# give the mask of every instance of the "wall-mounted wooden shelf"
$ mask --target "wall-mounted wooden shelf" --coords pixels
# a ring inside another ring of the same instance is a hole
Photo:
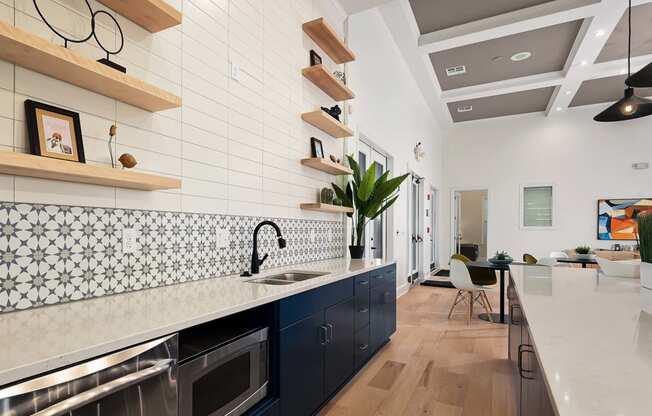
[[[331,74],[324,65],[317,65],[302,69],[303,76],[310,80],[318,87],[336,101],[343,101],[355,98],[355,95],[349,88]]]
[[[101,3],[122,15],[152,33],[155,33],[174,26],[181,24],[183,14],[163,0],[97,0]]]
[[[63,47],[54,44],[42,38],[0,21],[0,58],[18,65],[86,89],[146,110],[156,112],[181,106],[181,98],[166,91],[106,66]]]
[[[353,136],[353,131],[347,126],[336,120],[322,110],[312,112],[304,113],[301,116],[303,120],[325,132],[335,138],[341,138]]]
[[[338,64],[354,61],[355,55],[346,45],[334,29],[322,18],[317,19],[303,24],[303,30],[332,60]]]
[[[181,181],[177,179],[119,169],[91,165],[13,152],[0,151],[0,173],[6,174],[72,182],[150,191],[165,189],[177,189],[181,187]]]
[[[301,160],[301,163],[306,166],[334,175],[349,175],[353,173],[351,169],[341,164],[333,162],[329,159],[323,158],[307,158]]]
[[[300,208],[304,210],[308,210],[315,211],[330,213],[352,213],[353,209],[348,207],[332,205],[320,203],[304,203],[300,204]]]

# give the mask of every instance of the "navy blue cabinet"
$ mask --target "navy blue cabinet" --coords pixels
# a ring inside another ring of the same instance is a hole
[[[311,415],[323,401],[324,360],[323,347],[326,342],[326,333],[324,325],[323,312],[319,312],[291,325],[280,332],[279,342],[280,358],[279,374],[280,380],[281,414],[289,416],[294,415],[300,416]]]
[[[279,327],[279,377],[280,413],[284,416],[307,416],[313,414],[366,363],[373,353],[385,343],[396,329],[396,270],[394,265],[366,273],[287,298],[279,301],[278,313]]]
[[[325,348],[325,357],[324,361],[325,367],[325,389],[324,396],[327,397],[336,391],[353,373],[355,366],[355,299],[351,298],[348,300],[340,303],[329,308],[325,311],[325,322],[328,332],[328,339]]]

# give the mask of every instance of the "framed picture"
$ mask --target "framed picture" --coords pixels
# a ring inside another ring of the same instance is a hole
[[[311,147],[312,157],[319,158],[324,158],[324,154],[322,142],[319,140],[313,137],[311,137]]]
[[[313,66],[322,64],[322,60],[320,56],[313,50],[310,50],[310,65]]]
[[[598,201],[598,240],[605,240],[635,241],[638,230],[637,223],[637,216],[642,212],[652,211],[652,198],[641,198],[637,199],[602,199]]]
[[[30,146],[30,152],[35,155],[70,161],[85,163],[85,159],[79,114],[71,111],[30,100],[26,100],[25,105],[26,117]]]

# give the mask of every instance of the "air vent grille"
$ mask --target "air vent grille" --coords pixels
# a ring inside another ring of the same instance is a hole
[[[451,77],[452,76],[461,75],[466,73],[466,67],[463,65],[459,65],[461,66],[457,66],[446,68],[446,72],[447,76]]]
[[[459,113],[463,113],[472,111],[473,110],[473,106],[469,105],[465,106],[461,106],[457,108],[457,112]]]

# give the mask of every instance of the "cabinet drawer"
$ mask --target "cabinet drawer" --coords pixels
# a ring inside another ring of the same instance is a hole
[[[349,298],[353,297],[354,291],[354,278],[349,278],[299,294],[283,299],[279,301],[279,322],[280,328],[285,328],[293,323],[312,315],[318,311],[322,310]]]
[[[391,284],[395,286],[396,286],[396,265],[394,264],[383,269],[385,279],[384,279],[387,284]]]
[[[363,366],[369,358],[371,350],[369,341],[370,333],[370,326],[366,326],[363,328],[358,330],[355,335],[355,365],[357,369]]]
[[[355,277],[355,297],[362,296],[366,296],[368,299],[370,287],[370,277],[369,273],[366,273]]]
[[[355,325],[356,331],[368,325],[370,321],[370,311],[369,294],[365,297],[356,297],[355,306],[356,310],[355,315]]]
[[[386,283],[386,276],[384,272],[385,270],[381,268],[368,273],[371,281],[371,287],[374,288],[380,287],[385,285]]]

